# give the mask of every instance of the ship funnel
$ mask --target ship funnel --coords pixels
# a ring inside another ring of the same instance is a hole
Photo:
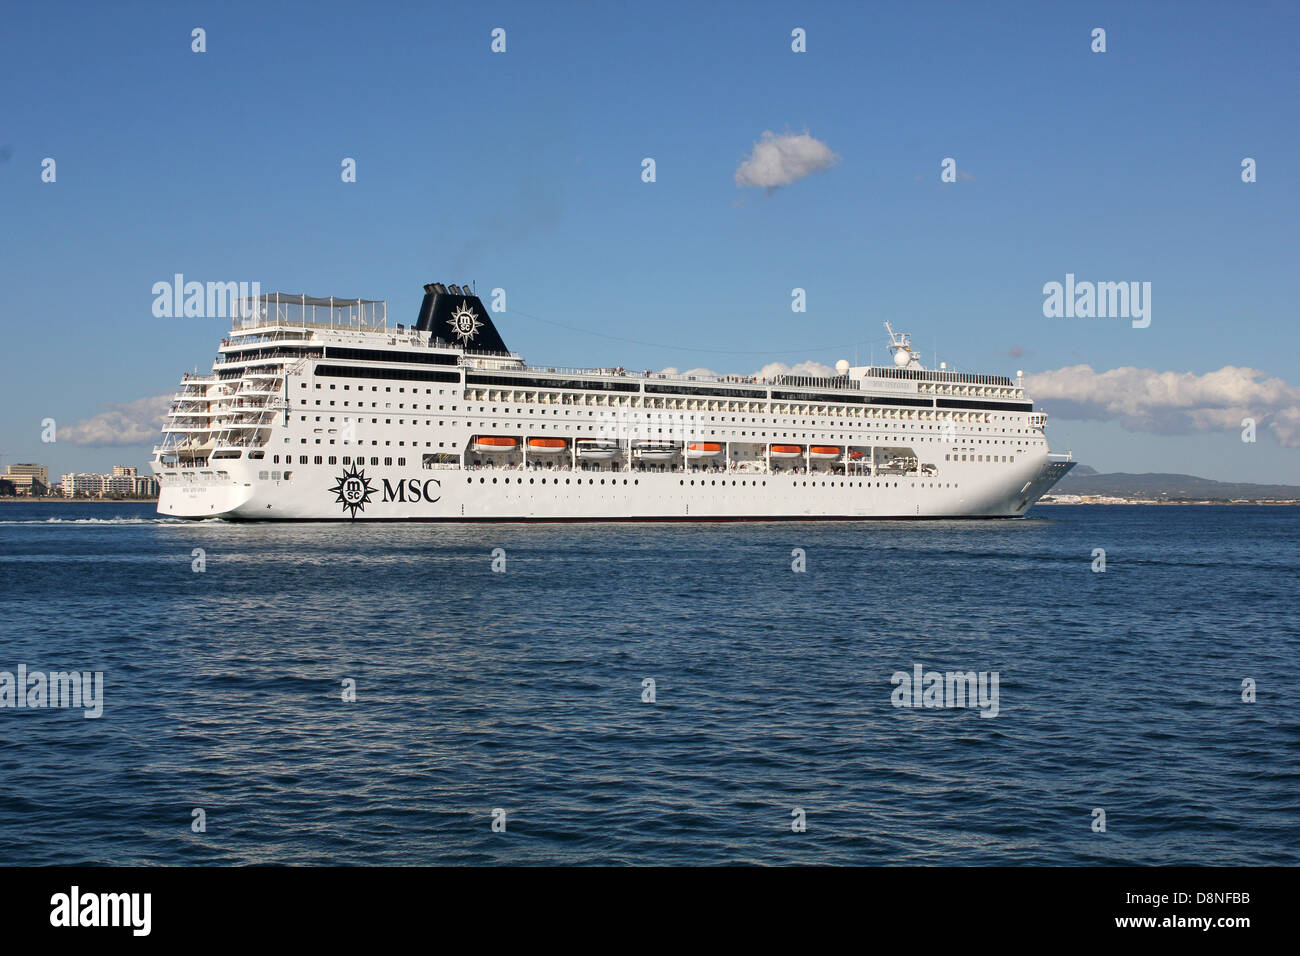
[[[462,348],[468,351],[492,353],[508,353],[509,351],[482,302],[467,289],[453,284],[449,287],[441,283],[431,283],[423,286],[425,293],[414,329],[429,334],[429,341]]]

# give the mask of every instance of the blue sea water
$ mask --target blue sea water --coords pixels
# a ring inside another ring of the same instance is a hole
[[[0,670],[102,670],[103,717],[86,720],[78,710],[0,708],[0,863],[13,864],[749,864],[1291,864],[1300,863],[1300,630],[1295,606],[1300,510],[1282,507],[1037,507],[1026,521],[629,525],[288,525],[158,521],[149,505],[0,505]],[[923,669],[998,672],[1000,710],[895,708],[891,674]],[[795,807],[805,811],[807,832],[791,831]],[[794,548],[806,550],[806,572],[792,571]],[[1094,548],[1106,549],[1106,572],[1093,572]],[[1258,700],[1242,701],[1244,678],[1256,681]],[[491,829],[494,808],[506,810],[506,832]],[[1106,811],[1106,832],[1093,832],[1094,807]],[[643,679],[655,680],[655,702],[643,702]],[[504,549],[505,572],[492,571],[494,548]],[[195,808],[205,811],[206,831],[191,829]],[[206,570],[193,571],[193,549],[204,549]],[[356,681],[356,702],[342,700],[346,679]]]

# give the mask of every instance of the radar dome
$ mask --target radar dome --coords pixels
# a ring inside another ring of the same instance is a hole
[[[846,359],[839,359],[835,365],[835,369],[838,375],[845,375],[849,372],[850,364]]]
[[[911,361],[911,356],[909,351],[900,347],[894,353],[894,364],[900,368],[907,367]]]

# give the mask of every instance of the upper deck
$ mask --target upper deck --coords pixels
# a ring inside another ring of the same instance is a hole
[[[216,366],[314,358],[423,363],[416,354],[447,356],[438,364],[456,365],[466,370],[466,384],[509,385],[686,394],[752,399],[787,398],[853,403],[871,395],[993,399],[1017,403],[1028,402],[1021,378],[924,368],[905,337],[890,331],[892,345],[905,360],[890,366],[851,366],[845,361],[838,362],[835,375],[818,377],[784,374],[771,377],[624,369],[620,366],[595,368],[528,365],[521,354],[506,349],[483,303],[466,288],[430,284],[416,326],[389,325],[386,301],[275,292],[243,300],[242,316],[233,320],[230,335],[222,341]],[[339,351],[331,355],[331,347],[373,350],[369,356]],[[379,352],[397,353],[381,359]],[[500,373],[490,379],[484,373]]]

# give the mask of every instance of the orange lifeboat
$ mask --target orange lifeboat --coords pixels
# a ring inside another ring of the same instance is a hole
[[[864,453],[859,451],[853,451],[849,453],[852,460],[856,460],[860,459],[864,457]]]
[[[694,458],[700,458],[715,457],[722,453],[723,449],[721,444],[709,442],[697,442],[688,444],[687,453],[687,457]]]
[[[770,448],[770,457],[775,458],[799,458],[803,457],[803,447],[799,445],[773,444]]]
[[[567,449],[567,441],[563,439],[549,438],[535,438],[528,439],[527,447],[529,451],[546,454],[553,454],[562,452]]]
[[[824,460],[833,459],[838,459],[840,455],[840,448],[837,446],[817,446],[815,445],[810,447],[809,453],[811,458]]]
[[[513,451],[517,448],[519,443],[517,438],[505,436],[479,436],[473,443],[471,450],[480,453],[500,453]]]

